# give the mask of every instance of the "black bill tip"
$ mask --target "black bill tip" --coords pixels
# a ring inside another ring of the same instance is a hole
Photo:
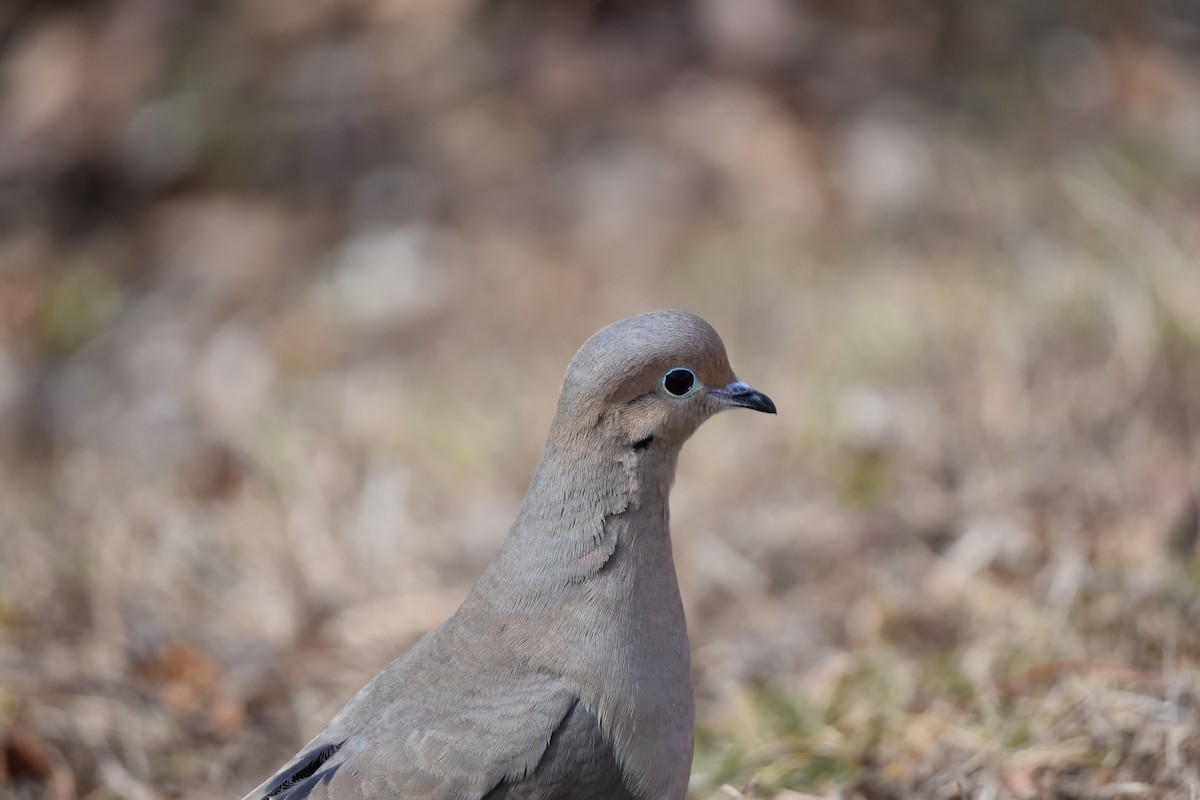
[[[729,405],[772,414],[776,414],[776,407],[773,401],[766,395],[741,381],[736,381],[714,392]]]

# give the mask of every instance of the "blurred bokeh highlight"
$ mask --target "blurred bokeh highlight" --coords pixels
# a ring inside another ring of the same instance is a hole
[[[368,677],[457,606],[513,520],[572,352],[601,325],[655,307],[687,307],[721,330],[738,373],[777,401],[779,418],[718,418],[685,449],[673,507],[674,542],[695,652],[701,729],[694,780],[696,798],[1196,797],[1200,779],[1200,119],[1200,3],[880,0],[304,0],[16,0],[0,6],[0,795],[15,798],[208,798],[240,796],[304,742]]]

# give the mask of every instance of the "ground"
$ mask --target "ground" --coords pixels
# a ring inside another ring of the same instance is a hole
[[[200,798],[240,796],[296,750],[369,676],[455,608],[498,545],[519,506],[570,355],[597,327],[648,308],[685,307],[721,331],[738,375],[776,400],[780,416],[722,414],[685,447],[672,506],[673,540],[694,650],[699,715],[694,798],[1194,798],[1200,786],[1200,419],[1200,21],[1187,4],[788,3],[783,0],[632,2],[403,1],[201,4],[115,0],[100,5],[19,3],[0,14],[0,791],[14,798]]]

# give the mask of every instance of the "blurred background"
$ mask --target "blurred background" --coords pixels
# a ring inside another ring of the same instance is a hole
[[[656,307],[700,312],[723,334],[738,374],[776,399],[779,418],[723,414],[686,447],[674,497],[673,536],[695,653],[700,721],[694,797],[1001,798],[1195,797],[1200,784],[1200,467],[1200,2],[881,0],[306,0],[11,0],[0,7],[0,795],[16,798],[208,798],[241,796],[289,756],[373,673],[458,605],[513,520],[555,404],[563,367],[580,343],[603,324]]]

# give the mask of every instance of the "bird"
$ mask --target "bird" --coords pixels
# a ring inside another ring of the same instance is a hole
[[[681,447],[705,420],[726,409],[743,408],[775,414],[773,400],[735,377],[719,334],[699,316],[678,309],[645,313],[608,325],[588,339],[569,362],[551,426],[517,517],[499,549],[457,611],[369,681],[292,760],[244,800],[373,800],[378,797],[428,800],[683,800],[689,782],[694,742],[694,697],[687,629],[674,565],[669,528],[669,496]]]

